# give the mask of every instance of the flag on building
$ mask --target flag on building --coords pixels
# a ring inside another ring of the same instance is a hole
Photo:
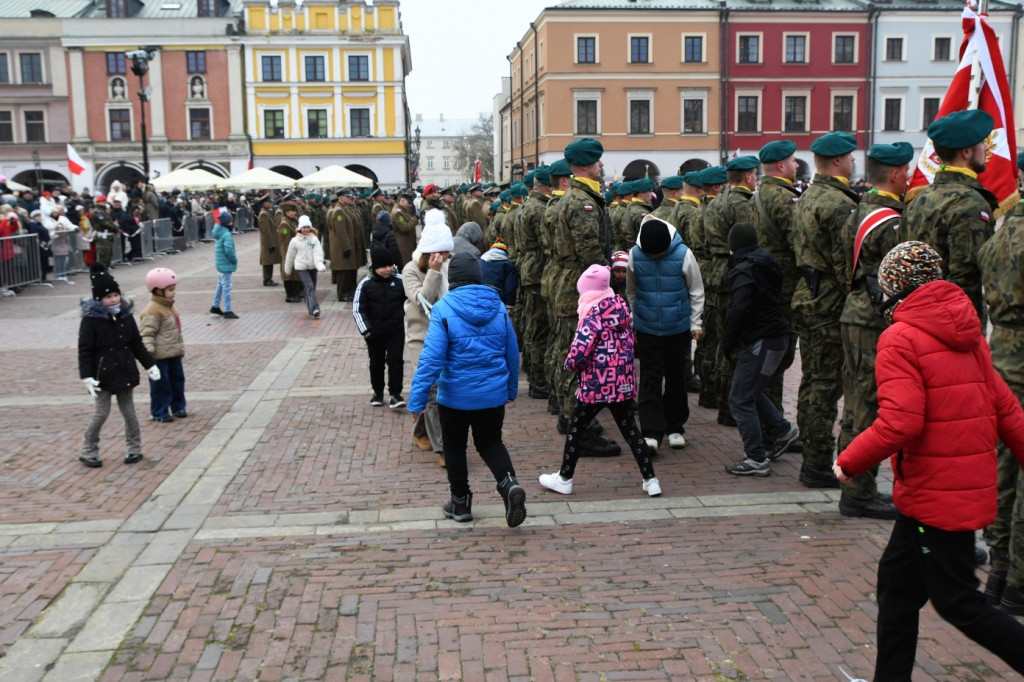
[[[86,163],[76,151],[71,144],[67,144],[68,166],[70,172],[74,175],[82,174],[86,169]]]
[[[482,179],[482,172],[481,163],[479,159],[474,162],[474,182],[480,182]]]
[[[995,128],[986,141],[988,146],[986,168],[977,179],[998,198],[999,206],[995,213],[997,217],[1010,211],[1020,199],[1017,184],[1015,124],[1010,90],[996,34],[989,23],[987,14],[978,14],[968,5],[962,13],[963,40],[960,49],[960,59],[956,72],[938,111],[937,118],[971,107],[972,68],[980,71],[980,89],[978,93],[976,107],[989,113],[994,118]],[[929,138],[920,156],[905,198],[909,201],[932,181],[942,161],[935,155],[933,143]]]
[[[741,155],[741,149],[737,148],[730,158],[734,159],[737,158]]]

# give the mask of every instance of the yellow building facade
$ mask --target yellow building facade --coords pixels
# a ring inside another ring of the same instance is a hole
[[[406,147],[408,123],[405,78],[411,70],[409,42],[402,29],[398,0],[376,0],[372,6],[358,0],[347,2],[332,0],[244,0],[244,64],[247,128],[252,140],[254,163],[297,177],[331,164],[343,165],[388,187],[406,184]]]

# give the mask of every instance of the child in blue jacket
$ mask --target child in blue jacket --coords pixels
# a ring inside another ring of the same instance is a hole
[[[501,439],[505,404],[517,398],[519,356],[516,336],[509,316],[496,290],[483,285],[479,261],[467,251],[452,256],[448,269],[449,291],[432,308],[428,331],[413,380],[408,409],[417,417],[425,408],[431,385],[436,383],[444,452],[452,499],[442,506],[445,516],[461,522],[472,521],[471,498],[466,460],[468,433],[472,429],[476,449],[493,474],[504,503],[507,525],[515,528],[526,519],[525,490],[518,484],[508,451]]]
[[[237,315],[232,311],[231,292],[232,288],[232,274],[237,268],[237,257],[231,231],[233,223],[233,218],[229,211],[223,209],[220,214],[218,224],[214,226],[213,235],[215,242],[215,265],[218,272],[218,283],[214,295],[210,313],[220,315],[225,319],[238,319]],[[222,297],[224,301],[224,309],[219,308]]]

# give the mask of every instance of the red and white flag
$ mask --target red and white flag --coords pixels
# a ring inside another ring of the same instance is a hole
[[[730,158],[733,159],[739,158],[741,154],[741,150],[742,149],[738,148],[733,153]]]
[[[968,5],[962,13],[963,40],[960,49],[960,60],[956,72],[938,111],[937,119],[952,112],[969,109],[972,71],[976,60],[981,73],[980,88],[976,108],[984,110],[993,117],[996,127],[987,139],[988,152],[985,171],[978,175],[978,180],[998,198],[999,206],[995,213],[997,217],[1010,211],[1020,199],[1017,189],[1016,147],[1015,126],[1011,94],[996,34],[989,23],[987,14],[978,14]],[[942,161],[935,155],[933,143],[929,138],[920,156],[906,195],[907,202],[932,181]]]
[[[474,164],[474,182],[480,182],[482,179],[482,171],[481,164],[480,160],[476,160]]]
[[[78,175],[82,173],[86,170],[86,163],[75,150],[71,144],[67,144],[68,165],[70,172],[74,175]]]

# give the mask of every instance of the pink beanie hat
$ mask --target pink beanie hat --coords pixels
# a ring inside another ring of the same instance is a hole
[[[608,266],[593,264],[582,274],[578,281],[577,286],[578,292],[582,295],[593,292],[609,295],[613,293],[610,289],[609,285],[610,277],[610,270]]]

